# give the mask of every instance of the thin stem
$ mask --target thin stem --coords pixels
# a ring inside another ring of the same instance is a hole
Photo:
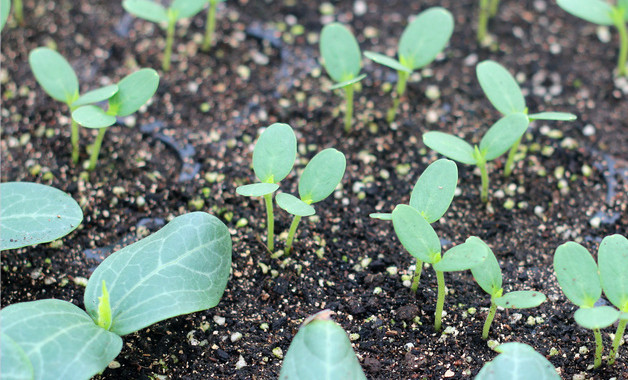
[[[79,127],[77,123],[71,117],[71,134],[72,156],[72,160],[74,164],[78,163],[79,159]]]
[[[346,103],[345,110],[344,126],[345,132],[349,133],[351,129],[353,110],[353,102],[354,84],[352,84],[344,87]]]
[[[617,355],[618,349],[626,328],[627,322],[628,324],[628,319],[620,319],[618,326],[609,356],[608,363],[610,365],[614,364]]]
[[[162,68],[165,72],[170,70],[171,60],[172,47],[174,38],[176,21],[175,17],[171,17],[168,23],[166,41],[166,45],[162,63]]]
[[[504,168],[504,177],[508,178],[511,174],[512,171],[514,167],[514,159],[519,147],[522,137],[521,137],[514,143],[509,152],[508,156],[507,161]]]
[[[490,11],[489,0],[480,0],[479,12],[477,33],[476,35],[477,41],[481,43],[485,39],[487,32],[487,27]]]
[[[108,127],[98,129],[98,134],[92,146],[89,163],[88,171],[93,171],[95,168],[98,160],[99,154],[104,137]]]
[[[477,164],[480,169],[481,175],[481,199],[484,203],[488,202],[488,193],[489,179],[485,161],[482,161]]]
[[[295,215],[290,227],[288,237],[286,243],[285,250],[284,248],[285,255],[289,255],[289,254],[291,250],[296,230],[301,219],[301,216],[299,216]]]
[[[492,17],[494,17],[497,13],[498,8],[500,0],[491,0],[489,12],[489,16]]]
[[[396,93],[393,96],[393,103],[392,107],[388,110],[387,115],[387,122],[392,123],[395,119],[397,111],[399,107],[401,97],[405,94],[405,92],[407,85],[407,81],[409,74],[403,71],[398,70],[398,80],[396,89]]]
[[[445,289],[444,272],[436,270],[437,277],[438,291],[438,295],[436,308],[435,315],[435,322],[434,327],[437,332],[441,330],[442,318],[442,314],[444,305],[445,293]]]
[[[594,362],[594,368],[597,368],[601,366],[602,357],[603,349],[603,343],[601,334],[600,329],[593,329],[596,343],[595,357]]]
[[[488,337],[491,325],[495,315],[496,314],[497,306],[493,301],[492,297],[491,300],[491,306],[484,325],[483,330],[482,338],[486,340]]]
[[[209,0],[209,7],[207,15],[205,35],[202,47],[201,49],[206,52],[209,51],[212,43],[215,26],[215,17],[217,8],[218,0]]]
[[[623,13],[628,11],[628,10],[624,10],[624,12],[616,11],[613,16],[614,22],[619,34],[620,40],[620,49],[618,58],[617,69],[617,74],[620,76],[627,76],[627,71],[626,67],[628,55],[628,32],[626,24],[623,17]]]
[[[266,206],[267,216],[267,246],[269,251],[273,252],[274,248],[274,218],[273,209],[272,194],[265,194],[264,197]]]
[[[417,293],[419,281],[421,276],[423,263],[421,260],[417,259],[416,261],[415,270],[411,287],[411,291],[414,293]]]
[[[22,0],[13,0],[14,14],[14,16],[19,25],[24,26],[23,11],[23,9]]]

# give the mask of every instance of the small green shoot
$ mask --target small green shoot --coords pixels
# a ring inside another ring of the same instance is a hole
[[[96,320],[97,325],[108,331],[111,326],[112,322],[111,307],[109,294],[106,287],[106,282],[104,279],[102,282],[102,295],[98,297],[99,302],[98,305],[97,322]]]
[[[487,168],[487,162],[495,159],[505,153],[514,143],[520,139],[527,129],[528,125],[528,119],[526,115],[522,113],[513,113],[503,117],[492,126],[489,129],[481,140],[479,145],[472,146],[461,138],[453,135],[434,131],[423,134],[423,141],[426,146],[449,158],[462,163],[471,165],[475,165],[480,169],[482,185],[481,192],[481,200],[488,203],[488,192],[489,180]]]
[[[398,60],[385,55],[369,51],[364,54],[367,58],[397,71],[398,77],[395,95],[393,99],[393,106],[388,110],[387,119],[389,123],[394,121],[401,97],[405,94],[408,77],[415,71],[431,63],[447,44],[453,32],[454,26],[454,18],[449,11],[441,7],[432,7],[418,14],[416,18],[405,28],[398,45]]]
[[[333,148],[328,148],[316,154],[306,166],[301,175],[298,185],[299,198],[287,193],[281,193],[276,196],[278,206],[294,216],[289,231],[284,251],[285,255],[289,255],[291,250],[297,227],[302,217],[314,215],[316,212],[312,204],[319,202],[327,198],[331,194],[341,181],[344,175],[346,166],[346,160],[344,154]]]
[[[255,146],[253,154],[253,166],[255,174],[260,182],[241,186],[236,189],[237,193],[244,196],[255,197],[263,196],[265,201],[267,213],[267,247],[270,252],[274,252],[274,219],[272,195],[279,187],[278,183],[286,177],[292,169],[296,158],[297,142],[293,129],[287,124],[279,123],[275,123],[268,127],[260,136]]]
[[[355,84],[359,82],[367,76],[364,74],[360,75],[361,65],[361,54],[359,46],[351,31],[341,24],[337,23],[332,23],[325,26],[321,32],[320,41],[320,53],[323,59],[324,66],[329,76],[337,83],[331,87],[331,90],[344,88],[346,105],[345,111],[344,126],[345,132],[350,132],[353,115],[353,99]]]
[[[517,342],[509,342],[498,346],[494,349],[500,354],[490,362],[485,364],[475,378],[475,380],[528,380],[532,379],[545,380],[560,380],[561,378],[552,365],[545,357],[537,352],[531,346]]]
[[[478,27],[476,35],[476,38],[479,43],[483,43],[486,37],[487,33],[487,28],[489,19],[496,16],[499,5],[499,0],[480,0],[479,4]]]
[[[216,19],[215,21],[217,8],[218,3],[226,1],[227,0],[209,0],[209,7],[207,15],[206,23],[206,27],[203,41],[201,49],[206,52],[210,50],[213,41],[213,37],[215,29]]]

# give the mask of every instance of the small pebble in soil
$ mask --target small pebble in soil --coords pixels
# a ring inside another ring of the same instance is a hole
[[[245,360],[242,355],[240,355],[238,360],[235,365],[236,370],[238,370],[246,366],[247,366],[247,364]]]
[[[279,347],[277,347],[272,350],[273,355],[279,359],[283,359],[283,352],[281,348]]]
[[[242,338],[244,336],[239,332],[235,332],[231,334],[230,338],[231,342],[236,342]]]
[[[116,369],[121,367],[121,364],[117,361],[113,360],[115,361],[111,361],[108,365],[108,368],[112,369]]]
[[[87,278],[79,276],[75,277],[74,277],[73,281],[76,285],[86,287],[88,282]]]
[[[494,349],[500,344],[498,341],[494,340],[488,340],[487,342],[487,346],[491,349],[493,350]]]
[[[225,318],[221,316],[215,315],[213,318],[214,322],[219,325],[221,326],[225,324],[226,320]]]

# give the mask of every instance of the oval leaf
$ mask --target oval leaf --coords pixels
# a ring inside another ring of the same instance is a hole
[[[191,17],[195,15],[200,12],[208,1],[209,0],[174,0],[171,5],[169,9],[178,11],[177,16],[177,20]]]
[[[429,223],[433,223],[441,218],[445,213],[449,207],[453,199],[458,179],[458,172],[456,164],[452,161],[445,159],[439,159],[428,166],[419,178],[412,191],[409,204],[420,212]]]
[[[339,23],[332,23],[325,26],[321,32],[320,41],[320,53],[324,61],[323,63],[327,72],[332,79],[337,82],[342,82],[350,80],[358,76],[361,66],[361,55],[359,46],[354,36],[346,27]]]
[[[576,305],[582,307],[592,307],[596,301],[600,298],[602,291],[598,272],[598,268],[590,253],[582,246],[574,242],[568,242],[559,246],[556,250],[553,263],[555,273],[560,286],[567,298]]]
[[[402,34],[399,44],[398,53],[401,62],[407,67],[413,70],[426,66],[434,60],[437,54],[441,52],[447,44],[453,32],[454,26],[454,19],[450,12],[444,8],[440,7],[432,7],[422,12],[407,26]]]
[[[304,202],[298,198],[290,194],[281,193],[276,196],[276,200],[279,207],[280,207],[291,214],[299,216],[310,216],[315,214],[315,209],[310,205]]]
[[[240,195],[254,197],[262,196],[273,193],[275,191],[279,188],[279,185],[272,183],[257,183],[236,187],[236,192]]]
[[[456,136],[441,132],[433,131],[424,133],[422,138],[425,145],[443,155],[453,160],[466,164],[475,165],[476,161],[473,154],[474,150],[472,146],[462,139]]]
[[[115,124],[117,120],[114,116],[108,114],[100,107],[93,105],[79,107],[79,108],[72,112],[72,119],[83,127],[96,129],[105,128]]]
[[[88,379],[104,370],[107,366],[119,353],[122,347],[122,339],[117,335],[98,327],[90,317],[80,308],[66,301],[50,299],[14,304],[6,307],[0,311],[0,321],[2,332],[11,338],[21,347],[33,366],[35,379],[74,379],[79,380]],[[3,364],[2,373],[6,370]]]
[[[124,9],[135,16],[155,23],[168,22],[168,17],[166,9],[160,4],[154,1],[146,0],[125,0],[121,3]]]
[[[354,84],[359,82],[365,78],[366,78],[366,74],[362,74],[352,79],[351,79],[338,83],[335,84],[330,87],[330,90],[334,90],[346,87]]]
[[[605,1],[601,0],[558,0],[557,3],[563,10],[575,16],[596,24],[609,26],[613,25],[613,20],[611,16],[612,10],[612,6]]]
[[[390,221],[388,220],[392,220],[392,213],[372,213],[368,216],[374,219],[385,220]]]
[[[568,121],[572,121],[577,119],[576,115],[570,113],[558,112],[540,112],[542,113],[529,114],[527,118],[531,121],[536,120],[547,120]]]
[[[522,113],[515,113],[504,116],[493,125],[487,132],[482,139],[479,146],[480,150],[484,156],[486,161],[492,160],[498,157],[510,149],[514,143],[518,141],[528,128],[529,122],[527,116]]]
[[[145,68],[137,71],[125,77],[117,84],[118,88],[118,92],[109,100],[109,105],[110,109],[115,109],[115,115],[122,117],[127,116],[135,112],[151,98],[158,88],[159,82],[159,75],[154,69]]]
[[[101,294],[102,280],[105,280],[110,299],[112,322],[110,330],[120,335],[128,334],[168,318],[214,307],[222,297],[229,275],[231,265],[232,247],[230,235],[226,226],[215,217],[203,212],[194,212],[177,217],[160,230],[145,238],[110,255],[96,268],[89,281],[85,291],[84,301],[86,309],[94,320],[98,320],[98,298]]]
[[[24,182],[9,182],[0,184],[0,246],[0,250],[13,249],[52,241],[68,234],[78,227],[83,219],[83,214],[81,208],[73,198],[62,191],[52,187],[40,184]]]
[[[438,271],[444,272],[461,271],[470,269],[482,263],[487,257],[490,252],[485,244],[478,238],[474,237],[470,237],[464,243],[454,247],[445,252],[441,260],[433,265],[433,268]]]
[[[377,63],[388,67],[398,71],[402,71],[408,73],[412,73],[412,70],[403,65],[395,59],[382,54],[370,51],[366,51],[364,54],[366,57]]]
[[[502,288],[502,273],[498,261],[489,246],[484,243],[480,238],[474,238],[486,246],[487,251],[488,249],[486,259],[478,265],[471,268],[471,271],[475,280],[485,292],[492,296],[496,295]]]
[[[113,96],[118,90],[118,86],[114,84],[112,85],[106,86],[90,91],[79,97],[76,101],[72,103],[72,107],[74,108],[107,100]]]
[[[494,299],[495,304],[506,309],[520,309],[533,308],[538,306],[546,300],[546,297],[543,293],[535,291],[514,291],[508,293],[501,297]]]
[[[609,301],[623,312],[628,312],[628,238],[617,234],[603,238],[598,251],[598,262],[600,273],[601,282],[603,290]]]
[[[344,154],[333,148],[329,148],[317,153],[306,166],[299,181],[298,188],[301,200],[307,203],[316,203],[328,197],[338,185],[344,176],[346,165],[346,160]]]
[[[486,363],[475,378],[475,380],[528,380],[532,379],[539,380],[559,380],[561,379],[552,365],[544,356],[538,353],[531,347],[525,344],[516,342],[501,344],[496,349],[497,352],[502,352],[492,362]]]
[[[265,130],[260,136],[255,146],[253,154],[253,165],[256,177],[262,182],[273,183],[277,183],[284,179],[291,171],[296,158],[297,141],[293,130],[288,124],[278,123],[274,123]]]
[[[476,66],[476,73],[479,83],[488,99],[498,111],[505,115],[513,113],[524,113],[526,109],[525,99],[519,86],[514,77],[508,71],[508,70],[498,63],[490,60],[482,62]]]
[[[48,48],[40,47],[33,50],[29,53],[29,64],[38,82],[46,92],[50,96],[56,100],[63,102],[70,105],[79,96],[79,88],[78,79],[73,69],[65,58],[57,52]]]
[[[14,340],[4,333],[0,333],[0,351],[3,355],[0,355],[0,377],[4,380],[17,380],[34,379],[34,370],[32,364],[24,351]]]
[[[417,210],[410,206],[406,205],[397,205],[393,211],[392,216],[394,229],[397,236],[404,247],[412,256],[424,262],[433,263],[440,259],[441,247],[440,240],[432,227]]]
[[[608,327],[615,323],[619,319],[620,315],[619,311],[610,306],[598,306],[600,307],[586,308],[579,308],[574,315],[574,318],[577,324],[588,329],[600,329]]]

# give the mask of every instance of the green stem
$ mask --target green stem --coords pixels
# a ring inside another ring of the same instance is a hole
[[[490,11],[489,0],[480,0],[479,12],[477,33],[476,35],[477,41],[481,43],[485,39],[487,32],[487,27]]]
[[[437,277],[438,291],[438,295],[436,308],[435,315],[435,322],[434,327],[437,332],[441,330],[442,318],[442,314],[444,305],[445,293],[445,289],[444,272],[436,270]]]
[[[296,230],[301,219],[301,216],[299,216],[295,215],[290,227],[288,236],[284,252],[285,252],[285,255],[289,255],[289,254],[291,250]]]
[[[488,173],[486,165],[486,161],[483,160],[477,164],[480,169],[481,175],[481,199],[484,203],[488,202],[488,192],[489,180]]]
[[[206,27],[204,39],[203,44],[201,49],[206,52],[209,51],[212,43],[215,26],[215,18],[217,7],[218,2],[215,0],[210,0],[209,4],[210,3],[207,15],[206,23]]]
[[[624,9],[623,11],[618,10],[613,12],[612,17],[615,25],[618,31],[620,39],[620,47],[617,66],[617,74],[620,76],[627,76],[627,71],[626,67],[628,55],[628,32],[626,24],[624,20],[624,12],[628,12],[628,9]]]
[[[419,281],[421,276],[423,263],[421,260],[417,259],[416,261],[415,270],[411,287],[411,291],[414,293],[417,293]]]
[[[510,150],[508,156],[507,161],[505,165],[504,172],[504,177],[508,178],[511,174],[512,171],[514,167],[514,159],[519,147],[522,138],[519,138],[513,145]]]
[[[392,107],[388,110],[387,115],[387,122],[392,123],[395,119],[397,110],[398,110],[400,102],[400,98],[405,94],[406,87],[407,85],[407,81],[409,74],[406,72],[398,70],[398,80],[397,85],[396,92],[393,96],[393,103]]]
[[[497,306],[493,301],[492,297],[491,300],[491,306],[484,325],[483,330],[482,338],[486,340],[488,337],[491,325],[495,315],[496,314]]]
[[[79,128],[78,123],[76,123],[71,117],[71,134],[72,156],[72,160],[74,164],[78,163],[79,159]]]
[[[95,168],[98,160],[99,154],[104,137],[108,127],[98,129],[98,134],[91,148],[90,160],[89,161],[88,171],[93,171]]]
[[[597,368],[601,366],[602,355],[603,351],[603,343],[601,334],[600,329],[593,329],[595,338],[596,345],[595,354],[594,364],[594,368]]]
[[[497,13],[498,8],[500,0],[491,0],[489,12],[489,17],[494,17]]]
[[[174,37],[175,31],[176,19],[172,17],[171,18],[168,23],[166,41],[166,45],[162,63],[162,68],[165,72],[170,70],[171,60],[172,48]]]
[[[628,324],[628,319],[620,319],[620,320],[615,336],[609,356],[608,363],[610,365],[614,364],[617,355],[618,349],[626,328],[627,322]]]
[[[344,87],[345,92],[346,106],[345,110],[344,127],[346,133],[350,132],[351,128],[352,119],[353,111],[353,104],[354,84],[352,84]]]
[[[272,194],[265,194],[264,197],[266,206],[267,216],[267,246],[269,251],[273,253],[274,247],[274,218],[273,209]]]
[[[19,25],[24,26],[23,11],[23,9],[22,0],[13,0],[14,14],[14,16]]]

